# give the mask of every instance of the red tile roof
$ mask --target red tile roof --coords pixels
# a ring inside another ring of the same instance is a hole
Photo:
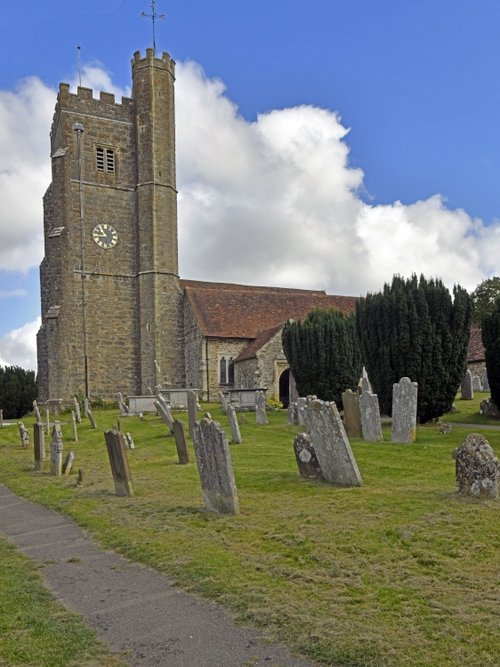
[[[468,348],[467,357],[467,362],[469,363],[481,361],[485,361],[485,350],[482,341],[481,333],[481,329],[475,324],[473,324],[471,330]]]
[[[283,323],[261,332],[257,336],[247,347],[243,349],[234,361],[238,362],[250,359],[256,357],[257,352],[281,330]]]
[[[324,291],[302,290],[296,289],[240,285],[181,280],[181,285],[192,308],[201,332],[208,337],[255,339],[259,333],[280,326],[289,319],[300,319],[316,308],[336,308],[345,313],[353,312],[357,297],[327,295]]]

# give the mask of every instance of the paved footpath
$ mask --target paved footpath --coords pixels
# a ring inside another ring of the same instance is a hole
[[[133,563],[114,553],[100,548],[68,517],[16,496],[4,486],[0,484],[0,532],[26,555],[45,566],[41,570],[47,586],[57,599],[67,607],[81,614],[87,622],[114,651],[124,652],[131,666],[190,667],[314,667],[314,663],[292,656],[283,645],[262,643],[257,632],[235,626],[221,607],[181,591],[165,576],[152,569]]]

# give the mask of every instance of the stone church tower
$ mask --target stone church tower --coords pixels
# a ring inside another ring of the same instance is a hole
[[[132,61],[133,97],[117,103],[112,94],[103,93],[95,100],[91,89],[79,87],[76,94],[70,93],[67,83],[60,86],[51,132],[52,181],[44,197],[44,227],[45,255],[40,267],[42,324],[38,334],[38,372],[40,401],[55,398],[67,399],[76,394],[110,399],[118,390],[128,394],[140,394],[160,383],[181,384],[185,382],[183,353],[182,298],[178,274],[174,98],[174,64],[166,52],[158,59],[152,49],[148,49],[144,58],[137,52]]]

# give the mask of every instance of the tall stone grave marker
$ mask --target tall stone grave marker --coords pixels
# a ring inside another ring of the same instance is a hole
[[[344,422],[346,431],[349,438],[362,438],[361,416],[359,402],[359,393],[349,389],[342,393],[342,399],[344,410]]]
[[[194,425],[196,421],[197,407],[198,403],[196,394],[191,390],[187,390],[188,415],[188,419],[189,435],[193,439]]]
[[[155,408],[157,409],[158,413],[162,419],[169,429],[170,433],[173,433],[174,424],[174,420],[172,416],[169,408],[165,402],[161,400],[156,400],[158,401],[154,401]]]
[[[457,492],[464,495],[479,496],[494,499],[498,498],[498,486],[500,474],[500,464],[489,442],[481,434],[470,433],[460,447],[454,450],[453,454],[456,464],[456,484]]]
[[[297,417],[299,425],[305,426],[305,409],[307,405],[307,398],[303,397],[299,397],[296,402],[297,406]]]
[[[478,392],[482,392],[483,388],[481,382],[481,378],[476,374],[472,374],[472,385],[473,391]]]
[[[29,432],[27,430],[23,422],[21,420],[18,424],[19,433],[20,437],[21,447],[25,448],[25,449],[29,446],[30,442]]]
[[[86,411],[86,414],[90,422],[92,428],[95,429],[97,428],[97,425],[91,409],[90,403],[88,403]]]
[[[74,410],[76,418],[77,423],[81,423],[81,418],[80,405],[78,400],[76,396],[73,397],[74,406]]]
[[[329,403],[315,398],[306,406],[307,416],[306,424],[309,430],[310,439],[318,461],[323,479],[332,484],[343,486],[362,486],[362,480],[341,418],[334,402]]]
[[[239,514],[239,504],[236,485],[234,477],[229,446],[226,436],[219,424],[207,418],[203,418],[200,422],[195,422],[193,433],[193,440],[202,490],[205,506],[208,511],[224,514]]]
[[[266,405],[265,392],[258,389],[255,393],[256,417],[256,423],[262,425],[268,425],[268,420],[266,410]]]
[[[186,439],[184,429],[183,423],[176,419],[173,423],[173,433],[174,435],[179,464],[184,465],[189,463],[189,459]]]
[[[482,379],[482,387],[484,392],[490,392],[490,388],[488,376],[486,367],[483,371],[481,381]]]
[[[369,441],[382,441],[383,439],[380,416],[380,410],[378,400],[378,396],[368,391],[364,391],[360,396],[359,402],[360,407],[362,431],[363,439]]]
[[[56,420],[54,423],[51,440],[50,451],[50,473],[54,476],[61,476],[62,472],[62,465],[63,443],[62,433],[60,429],[60,423]]]
[[[45,447],[44,428],[42,423],[38,422],[34,424],[34,468],[36,471],[40,471],[42,467],[42,464],[45,459]]]
[[[228,402],[226,397],[223,392],[219,392],[219,397],[221,405],[223,412],[227,414],[228,406]]]
[[[321,469],[313,446],[309,435],[305,433],[299,433],[294,440],[294,452],[300,475],[308,479],[322,479]]]
[[[72,421],[73,437],[75,443],[78,443],[77,419],[77,418],[74,410],[72,410],[71,413],[72,417]]]
[[[118,392],[117,395],[118,406],[120,410],[122,418],[123,417],[128,416],[129,412],[129,409],[125,401],[121,392]]]
[[[238,444],[242,444],[242,439],[236,413],[234,406],[229,405],[227,409],[227,414],[231,431],[232,437],[232,443]]]
[[[461,384],[461,396],[462,400],[472,400],[474,396],[473,386],[472,379],[472,374],[470,370],[467,370],[465,374],[464,378]]]
[[[393,383],[392,412],[392,442],[406,444],[414,442],[416,438],[417,403],[418,389],[418,383],[412,381],[407,377],[402,377],[400,383]]]
[[[111,431],[107,431],[104,435],[116,492],[117,496],[133,496],[133,489],[124,438],[122,432]]]
[[[41,423],[42,421],[39,408],[38,407],[37,402],[35,399],[33,402],[33,409],[36,422],[37,423]]]
[[[290,402],[287,411],[287,423],[290,425],[298,425],[299,423],[297,402]]]

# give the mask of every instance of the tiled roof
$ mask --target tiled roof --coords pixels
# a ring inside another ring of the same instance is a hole
[[[357,297],[327,295],[324,291],[318,291],[268,287],[263,287],[181,280],[180,282],[190,303],[203,336],[212,337],[254,339],[259,333],[281,325],[289,319],[303,318],[315,308],[336,308],[345,313],[353,312]]]
[[[481,329],[477,325],[473,324],[471,330],[468,348],[467,357],[467,361],[468,363],[480,361],[485,361],[485,350],[482,341],[481,333]]]
[[[238,362],[254,358],[259,350],[277,334],[282,329],[283,323],[261,332],[260,332],[254,340],[245,348],[239,354],[234,361]]]

